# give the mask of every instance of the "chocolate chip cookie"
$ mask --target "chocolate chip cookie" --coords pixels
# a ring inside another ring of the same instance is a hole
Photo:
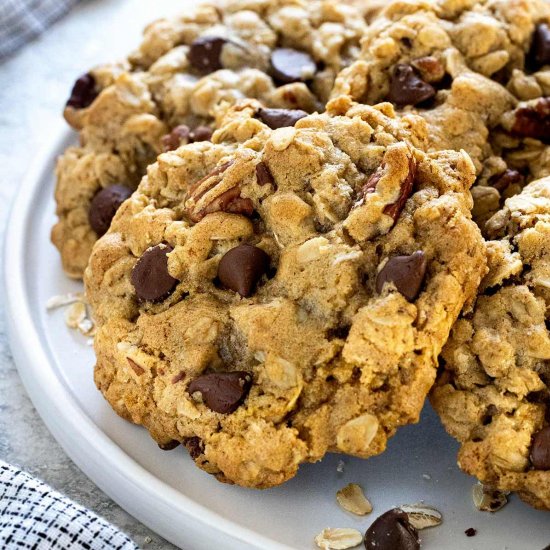
[[[52,240],[61,253],[64,269],[69,276],[81,277],[94,242],[104,231],[90,220],[99,217],[106,223],[119,204],[121,187],[133,191],[150,163],[164,150],[177,148],[180,144],[210,140],[214,118],[230,105],[243,98],[259,98],[270,108],[284,108],[312,112],[323,109],[337,73],[355,59],[366,23],[356,8],[323,0],[259,0],[254,2],[228,0],[222,3],[201,4],[180,17],[160,20],[146,28],[142,44],[126,61],[94,69],[77,80],[65,108],[65,118],[80,134],[81,147],[69,149],[58,161],[56,195],[58,222],[52,230]],[[94,196],[113,185],[118,185],[118,191],[109,191],[96,201]]]
[[[505,207],[487,222],[487,231],[493,239],[487,243],[490,270],[484,280],[473,311],[463,315],[454,327],[450,338],[442,353],[444,365],[430,399],[449,433],[462,443],[458,461],[463,470],[497,489],[517,492],[527,502],[538,508],[550,509],[550,339],[548,330],[550,295],[550,181],[548,177],[531,183],[519,194],[507,200]]]
[[[132,197],[119,208],[107,233],[96,243],[85,274],[86,291],[97,320],[95,381],[117,414],[146,427],[161,447],[169,449],[183,443],[196,464],[220,480],[254,488],[277,486],[295,475],[300,463],[319,461],[327,452],[339,452],[365,458],[382,452],[398,427],[416,421],[436,374],[437,357],[464,303],[471,301],[486,269],[485,248],[478,227],[470,220],[471,197],[468,190],[474,179],[474,165],[464,152],[444,151],[427,154],[410,144],[422,140],[426,130],[423,118],[412,115],[399,119],[389,103],[376,107],[359,105],[345,97],[329,102],[326,113],[304,116],[290,125],[277,112],[249,102],[232,110],[210,142],[193,143],[159,156]]]
[[[348,93],[357,100],[371,104],[383,100],[391,101],[399,110],[417,112],[429,122],[430,149],[465,149],[476,163],[478,180],[472,191],[475,200],[474,217],[483,227],[487,219],[502,206],[504,199],[520,191],[525,183],[543,174],[538,164],[548,165],[550,155],[544,145],[544,123],[538,123],[536,129],[524,119],[531,117],[544,117],[548,108],[543,101],[535,105],[518,105],[518,101],[542,95],[548,79],[544,67],[548,36],[545,32],[550,6],[542,0],[487,0],[473,3],[467,0],[454,0],[442,2],[392,2],[368,28],[359,59],[341,73],[336,82],[335,93]],[[526,113],[533,108],[538,111],[532,115]]]

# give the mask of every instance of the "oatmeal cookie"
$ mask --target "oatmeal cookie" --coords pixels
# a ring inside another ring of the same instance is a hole
[[[156,21],[146,28],[141,45],[126,61],[96,68],[77,80],[65,108],[65,118],[80,134],[80,147],[70,149],[58,161],[56,195],[58,222],[52,230],[52,240],[61,253],[64,269],[70,277],[81,277],[94,241],[105,232],[123,194],[134,190],[149,164],[164,150],[177,148],[180,144],[210,139],[214,118],[230,105],[244,98],[259,98],[268,107],[295,109],[311,112],[323,109],[337,73],[355,59],[366,24],[356,8],[323,0],[228,0],[198,5],[180,17]],[[115,194],[109,187],[115,184],[119,186]],[[92,218],[101,218],[98,224]]]
[[[425,122],[412,114],[400,120],[389,103],[376,107],[357,105],[345,97],[329,102],[326,113],[307,116],[296,121],[248,102],[231,111],[211,142],[189,144],[159,156],[136,191],[118,210],[107,234],[96,243],[84,278],[97,323],[95,381],[118,415],[146,427],[162,448],[174,448],[181,441],[199,466],[224,481],[258,489],[277,485],[294,476],[300,463],[319,461],[328,452],[339,452],[365,458],[382,452],[398,427],[416,421],[436,374],[437,357],[463,305],[473,299],[485,268],[485,248],[478,228],[470,219],[471,197],[468,190],[474,179],[474,167],[466,153],[450,151],[425,153],[411,144],[424,136]]]
[[[445,0],[429,2],[412,0],[392,2],[368,29],[359,59],[338,76],[334,94],[349,93],[354,99],[368,103],[389,100],[402,110],[416,112],[429,123],[432,149],[465,149],[472,157],[477,167],[478,181],[472,191],[475,203],[474,217],[482,227],[488,218],[502,207],[504,199],[520,191],[525,183],[544,174],[550,157],[540,134],[546,131],[542,121],[535,130],[529,123],[518,122],[513,130],[516,112],[525,113],[525,106],[517,102],[545,95],[548,84],[546,50],[550,51],[550,30],[545,23],[549,21],[550,5],[543,0],[489,0],[474,2],[467,0]],[[535,109],[547,116],[548,106],[543,100]]]
[[[550,177],[531,182],[520,194],[506,200],[506,206],[488,221],[487,230],[493,239],[487,243],[490,270],[483,283],[473,311],[461,317],[454,326],[449,340],[442,353],[444,366],[430,398],[448,432],[462,443],[457,462],[465,472],[500,490],[515,491],[527,502],[538,508],[550,509],[550,339],[548,330],[550,294]]]

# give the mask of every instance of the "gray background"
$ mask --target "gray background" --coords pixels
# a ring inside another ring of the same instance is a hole
[[[46,147],[53,134],[52,129],[60,123],[63,104],[75,78],[93,65],[122,57],[138,44],[141,30],[149,21],[185,8],[185,0],[89,0],[82,3],[39,38],[0,65],[0,237],[2,241],[10,203],[34,157],[41,148]],[[3,308],[4,299],[0,296],[0,458],[17,465],[44,480],[58,490],[95,511],[124,530],[140,546],[147,550],[175,548],[140,524],[115,504],[78,470],[48,432],[28,398],[17,374],[6,338],[6,321]]]

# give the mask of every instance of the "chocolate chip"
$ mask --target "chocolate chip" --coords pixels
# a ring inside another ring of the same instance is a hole
[[[473,537],[477,534],[477,530],[473,528],[469,528],[465,530],[465,533],[467,537]]]
[[[163,152],[173,151],[183,145],[196,142],[209,141],[213,135],[213,130],[207,126],[197,126],[194,130],[190,130],[188,126],[184,125],[178,125],[170,133],[162,137]]]
[[[165,244],[160,244],[146,250],[134,266],[131,276],[131,281],[138,297],[142,301],[158,302],[169,296],[179,282],[168,273],[168,259],[167,255],[174,249],[170,246]]]
[[[258,282],[261,278],[269,269],[270,259],[268,255],[260,248],[247,244],[243,244],[229,250],[222,258],[218,267],[218,277],[220,281],[225,287],[238,293],[244,297],[249,297],[253,292]]]
[[[410,523],[406,513],[398,509],[392,509],[381,516],[370,526],[365,535],[364,543],[367,550],[375,549],[380,550],[420,550],[419,540],[417,531]]]
[[[132,192],[129,188],[123,185],[115,184],[108,187],[101,189],[93,198],[90,204],[89,212],[88,216],[90,225],[97,235],[101,236],[105,234],[109,228],[112,220],[118,209],[125,200],[131,196]]]
[[[280,48],[274,50],[271,55],[271,74],[280,83],[306,82],[312,79],[316,72],[317,68],[315,61],[308,53],[290,48]]]
[[[390,258],[378,274],[376,281],[376,289],[378,293],[382,292],[383,288],[386,283],[393,283],[399,292],[410,301],[414,301],[419,293],[425,276],[427,265],[427,260],[423,251],[418,251],[408,256],[395,256]]]
[[[185,439],[183,443],[192,459],[195,460],[201,455],[203,454],[204,450],[204,445],[201,439],[197,436],[193,436]]]
[[[534,105],[517,109],[514,123],[512,129],[512,134],[519,137],[528,137],[540,140],[546,143],[550,143],[550,98],[546,97],[541,99]]]
[[[166,443],[159,443],[158,445],[161,450],[168,451],[174,450],[175,448],[179,447],[180,443],[180,442],[176,440],[172,440]]]
[[[96,87],[96,82],[94,77],[91,73],[86,73],[78,78],[73,86],[70,97],[67,101],[66,106],[75,108],[76,109],[82,109],[88,107],[94,101],[98,94]]]
[[[505,191],[509,186],[514,185],[518,185],[523,186],[524,181],[524,177],[520,172],[511,169],[507,169],[502,173],[494,176],[489,179],[489,184],[500,192]]]
[[[262,186],[269,184],[274,184],[274,180],[272,175],[269,169],[265,163],[261,162],[256,165],[256,175],[258,184]]]
[[[208,74],[223,68],[221,60],[222,49],[227,42],[225,38],[209,36],[211,37],[201,37],[197,39],[191,44],[188,55],[189,62],[193,67],[202,73]]]
[[[433,98],[436,94],[435,88],[430,84],[421,79],[417,72],[412,66],[405,64],[399,64],[395,66],[391,79],[388,100],[398,106],[403,106],[410,105],[414,106]]]
[[[537,25],[533,34],[531,49],[529,55],[531,63],[534,69],[539,69],[545,65],[550,64],[550,29],[548,25],[543,23]]]
[[[547,426],[534,435],[530,457],[532,465],[536,469],[545,471],[550,470],[550,426]]]
[[[309,115],[305,111],[297,109],[292,110],[290,109],[263,109],[263,108],[258,111],[257,116],[262,122],[272,129],[276,129],[284,127],[292,127],[301,119]]]
[[[197,142],[210,141],[213,133],[213,131],[210,127],[206,126],[199,126],[192,130],[189,137],[191,142]]]
[[[249,373],[241,371],[217,373],[211,373],[200,376],[191,382],[188,389],[189,394],[192,395],[198,392],[202,395],[202,399],[205,405],[213,411],[224,414],[232,413],[237,409],[247,396],[251,386],[252,378]]]
[[[179,125],[174,128],[170,133],[163,136],[161,140],[164,152],[175,150],[181,146],[186,144],[190,142],[190,130],[188,126],[184,125]]]

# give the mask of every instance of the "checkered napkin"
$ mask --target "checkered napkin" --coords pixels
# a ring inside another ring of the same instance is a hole
[[[15,50],[41,33],[50,25],[67,12],[79,0],[0,0],[0,59],[15,51]]]
[[[76,504],[28,474],[0,460],[0,547],[5,550],[138,550],[137,546],[125,535],[113,526],[90,511]]]

